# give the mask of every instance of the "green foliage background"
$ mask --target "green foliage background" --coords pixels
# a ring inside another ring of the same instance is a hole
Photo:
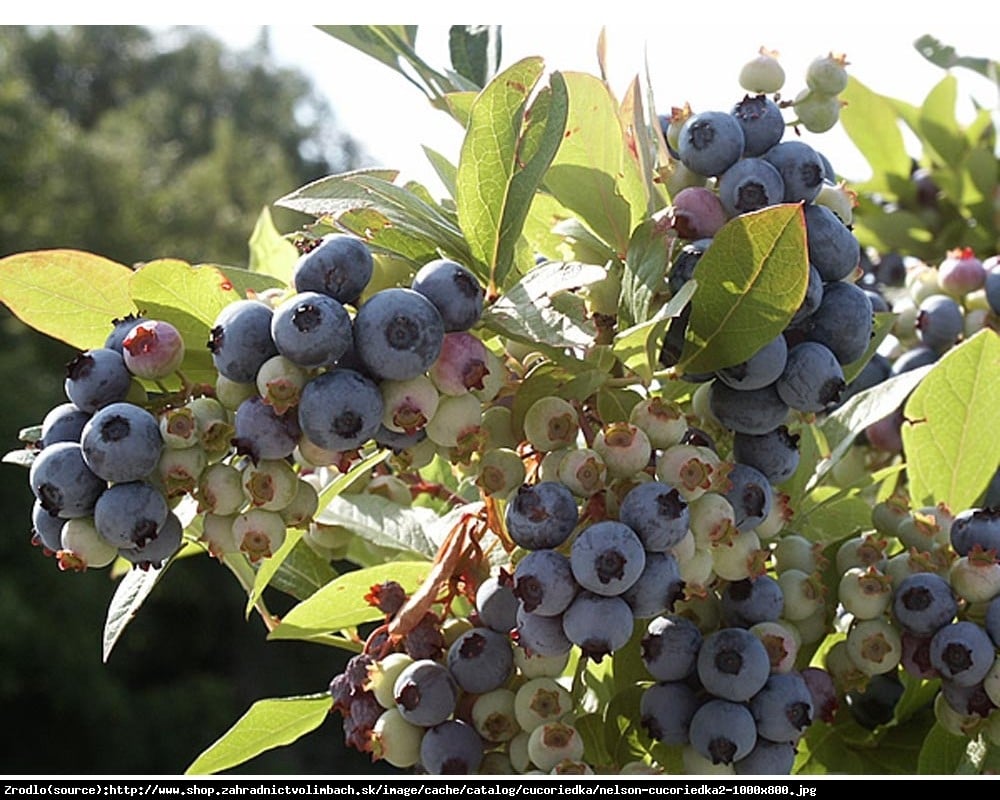
[[[247,238],[264,202],[324,174],[357,166],[364,156],[359,144],[334,126],[333,116],[302,74],[273,65],[265,40],[246,52],[232,52],[202,31],[182,28],[163,38],[144,28],[87,26],[62,29],[0,28],[0,256],[37,248],[72,247],[99,253],[126,265],[160,256],[246,266]],[[115,587],[106,570],[66,574],[29,544],[31,494],[20,468],[4,464],[0,486],[0,559],[4,565],[0,594],[0,705],[12,733],[0,751],[0,774],[170,774],[187,764],[258,697],[289,691],[320,692],[342,667],[343,653],[298,643],[266,643],[258,620],[240,624],[245,597],[226,571],[210,559],[196,559],[165,577],[155,600],[129,629],[107,664],[101,661],[100,631]],[[63,401],[63,367],[75,351],[22,325],[2,307],[0,325],[0,438],[10,446],[21,428],[38,423],[44,411]],[[235,772],[268,773],[372,772],[368,758],[344,749],[337,718],[326,729],[297,747],[266,754]],[[301,224],[301,215],[279,211],[276,221],[285,230]]]

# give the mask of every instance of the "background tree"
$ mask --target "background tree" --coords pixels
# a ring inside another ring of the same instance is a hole
[[[358,166],[363,157],[359,144],[335,127],[332,113],[302,74],[274,65],[264,32],[257,47],[234,53],[202,31],[184,28],[161,33],[130,26],[64,28],[0,27],[0,256],[27,250],[63,247],[85,249],[126,264],[163,256],[199,263],[247,264],[247,238],[262,207],[291,189],[329,173]],[[170,572],[141,619],[131,626],[107,665],[101,662],[99,634],[114,586],[106,571],[68,575],[29,545],[31,494],[20,468],[5,464],[0,496],[2,509],[0,619],[0,707],[17,732],[0,752],[0,772],[8,774],[177,773],[258,698],[269,694],[322,691],[341,665],[341,653],[265,642],[255,621],[237,625],[245,598],[215,561],[199,557]],[[4,309],[0,311],[0,440],[13,450],[19,429],[39,422],[39,410],[62,402],[63,365],[74,355],[71,349],[28,330]],[[293,751],[272,753],[245,767],[244,772],[371,772],[369,758],[343,752],[340,731]],[[290,230],[303,221],[286,211],[275,217],[280,230]]]

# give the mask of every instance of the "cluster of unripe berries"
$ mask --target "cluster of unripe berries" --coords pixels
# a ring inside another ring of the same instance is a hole
[[[873,507],[874,531],[847,539],[837,551],[839,619],[846,636],[829,650],[825,662],[840,692],[859,703],[875,683],[874,694],[897,681],[900,668],[918,680],[941,680],[934,707],[937,720],[950,732],[972,738],[983,731],[994,743],[1000,740],[1000,626],[1000,510],[995,507],[975,507],[956,514],[941,506],[911,510],[903,499],[894,498]],[[902,688],[885,707],[885,716],[875,715],[874,722],[886,722]]]

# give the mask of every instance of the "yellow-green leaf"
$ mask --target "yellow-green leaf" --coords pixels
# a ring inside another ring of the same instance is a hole
[[[83,350],[102,346],[112,328],[112,319],[126,316],[136,310],[130,298],[128,284],[132,269],[95,254],[69,249],[58,249],[19,253],[0,259],[0,300],[22,321],[35,330]]]
[[[250,264],[251,271],[272,276],[285,283],[290,283],[293,270],[299,256],[298,252],[294,245],[280,234],[274,225],[270,211],[266,206],[259,215],[249,240]]]
[[[742,362],[783,331],[803,300],[808,281],[808,257],[802,208],[797,204],[781,204],[733,218],[719,230],[695,268],[694,275],[698,285],[691,301],[692,310],[679,367],[685,371],[704,373]]]
[[[330,694],[323,694],[261,700],[252,704],[248,710],[230,729],[198,756],[184,772],[189,775],[215,774],[239,765],[269,750],[290,744],[320,726],[329,714],[332,704]]]
[[[905,404],[902,436],[911,496],[914,503],[927,505],[945,502],[955,513],[969,508],[986,487],[1000,464],[1000,446],[996,434],[1000,426],[1000,335],[985,327],[969,339],[946,353],[933,367]]]

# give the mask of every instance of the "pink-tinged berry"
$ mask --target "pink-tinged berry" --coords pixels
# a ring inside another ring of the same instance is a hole
[[[801,637],[794,625],[783,623],[779,621],[762,621],[750,626],[749,631],[762,641],[770,659],[772,673],[787,673],[793,670],[801,644]]]
[[[986,280],[986,270],[982,262],[976,256],[971,247],[951,249],[938,267],[938,282],[942,290],[955,298],[960,299],[969,293],[982,288]]]
[[[270,358],[261,365],[256,377],[257,389],[265,403],[273,408],[279,415],[298,405],[302,390],[310,376],[307,370],[281,355],[277,355]]]
[[[476,336],[463,331],[445,334],[440,353],[437,359],[428,370],[428,375],[440,392],[447,395],[459,395],[475,390],[482,390],[489,370],[487,348]]]
[[[158,320],[148,320],[137,323],[129,332],[123,341],[123,356],[126,367],[132,374],[145,379],[155,380],[164,378],[172,374],[180,367],[185,355],[185,345],[180,333],[172,324]]]
[[[672,221],[671,226],[681,239],[694,240],[712,237],[729,219],[718,195],[713,191],[704,187],[692,186],[683,189],[674,196],[670,212]]]
[[[382,424],[391,431],[412,434],[424,428],[437,412],[440,398],[438,390],[427,375],[421,375],[414,378],[402,381],[386,380],[380,382],[379,387],[383,401],[383,411]]]

